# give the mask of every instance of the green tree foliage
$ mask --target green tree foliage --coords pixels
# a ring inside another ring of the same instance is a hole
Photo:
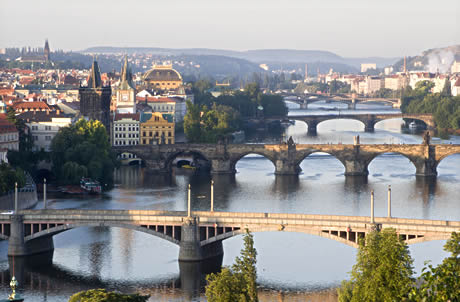
[[[227,268],[223,268],[221,272],[216,274],[211,274],[207,276],[208,286],[207,284],[205,294],[208,302],[258,302],[256,276],[257,278],[256,261],[257,253],[254,244],[253,235],[247,231],[244,237],[244,246],[240,256],[236,258],[235,263],[231,269]]]
[[[441,93],[431,93],[431,89],[435,86],[432,82],[426,81],[421,81],[416,84],[415,90],[408,87],[403,91],[401,111],[405,113],[432,113],[434,117],[438,130],[447,129],[460,129],[460,96],[453,97],[450,93],[450,85],[446,83],[445,88]]]
[[[104,289],[91,289],[93,290],[83,291],[75,294],[70,297],[69,302],[146,302],[150,296],[144,296],[137,294],[123,294],[115,292],[109,292]]]
[[[189,142],[216,143],[219,137],[222,137],[240,128],[240,121],[239,114],[232,108],[228,106],[213,104],[211,109],[204,105],[202,106],[188,102],[187,105],[187,113],[184,119],[184,131]]]
[[[108,136],[104,126],[98,121],[87,121],[81,118],[78,122],[70,126],[61,128],[58,133],[54,138],[51,145],[51,156],[54,172],[60,182],[64,184],[77,184],[81,177],[89,177],[97,180],[109,188],[113,183],[113,173],[116,163],[116,156],[111,150]]]
[[[352,270],[350,281],[344,281],[339,291],[339,301],[343,302],[350,301],[401,301],[407,299],[410,292],[414,285],[412,259],[406,244],[399,239],[394,229],[385,229],[380,232],[376,231],[369,233],[366,237],[365,242],[361,242],[357,257],[357,261]]]
[[[6,194],[10,191],[14,190],[16,181],[18,184],[19,189],[25,185],[25,177],[24,173],[22,169],[18,168],[15,170],[11,168],[8,164],[2,162],[1,164],[0,162],[0,195]]]
[[[416,301],[430,302],[453,301],[460,301],[460,233],[456,233],[454,232],[444,246],[444,250],[450,253],[451,255],[444,259],[442,263],[435,267],[430,264],[424,268],[420,279],[421,281],[421,285],[413,290],[413,300]]]

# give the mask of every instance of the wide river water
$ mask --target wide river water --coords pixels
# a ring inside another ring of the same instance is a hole
[[[344,176],[344,167],[336,158],[325,154],[312,154],[301,163],[302,173],[297,177],[275,176],[273,164],[262,156],[248,155],[238,162],[236,176],[212,176],[215,182],[215,209],[220,211],[299,213],[369,216],[370,209],[370,191],[374,189],[376,198],[375,216],[385,216],[387,187],[392,186],[392,213],[395,217],[460,220],[460,154],[449,156],[439,164],[437,179],[428,180],[415,177],[415,167],[403,156],[387,154],[378,157],[370,163],[368,180]],[[180,268],[178,262],[178,247],[160,238],[126,229],[110,228],[79,228],[54,236],[55,249],[52,264],[22,268],[16,259],[16,270],[23,270],[20,288],[27,301],[66,301],[73,293],[91,288],[100,287],[127,292],[139,292],[152,295],[149,301],[204,301],[196,273],[189,273],[194,269]],[[335,289],[348,274],[355,262],[356,250],[339,242],[316,236],[298,233],[269,232],[254,234],[258,257],[257,267],[261,301],[336,301]],[[123,167],[116,171],[116,187],[101,197],[71,198],[56,198],[49,200],[49,207],[57,209],[127,209],[186,210],[188,183],[192,186],[192,210],[208,210],[210,201],[210,175],[201,175],[177,170],[170,176],[153,175],[139,167]],[[292,136],[296,143],[352,143],[354,135],[360,135],[361,143],[396,143],[415,144],[423,141],[419,134],[404,133],[401,129],[402,120],[396,119],[378,122],[374,133],[365,133],[363,125],[357,121],[342,119],[324,122],[318,125],[317,137],[308,136],[306,123],[298,122],[286,129],[286,137]],[[382,105],[358,105],[357,110],[349,111],[339,104],[316,103],[307,110],[298,110],[296,105],[290,104],[290,115],[310,113],[321,114],[337,114],[398,111]],[[444,241],[433,241],[409,246],[418,274],[427,259],[437,264],[446,256],[442,248]],[[13,263],[7,256],[7,242],[0,242],[0,299],[6,298],[10,291],[8,285]],[[242,237],[238,236],[224,241],[224,265],[231,265],[242,247]],[[449,141],[434,139],[434,143],[460,143],[460,137],[454,137]],[[328,107],[344,108],[339,111],[321,111]]]

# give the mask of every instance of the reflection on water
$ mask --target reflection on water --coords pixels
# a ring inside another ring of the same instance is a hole
[[[187,206],[187,185],[192,184],[192,210],[210,210],[210,181],[214,179],[215,207],[217,211],[242,211],[355,215],[370,215],[370,191],[375,190],[375,216],[386,216],[386,200],[388,184],[392,186],[392,212],[395,217],[460,220],[458,204],[460,173],[460,155],[448,156],[439,165],[437,179],[416,178],[413,164],[403,156],[382,154],[369,164],[369,177],[345,177],[342,163],[330,155],[314,154],[301,162],[302,173],[298,176],[275,176],[273,164],[269,160],[251,155],[242,158],[236,165],[237,175],[206,175],[175,169],[171,175],[153,174],[139,167],[123,167],[115,172],[116,186],[112,191],[101,197],[55,199],[48,202],[51,208],[185,210]],[[153,295],[150,301],[205,301],[202,292],[204,274],[216,268],[211,265],[203,267],[177,263],[178,247],[169,242],[147,234],[119,228],[78,228],[54,236],[55,249],[52,262],[40,267],[22,263],[15,258],[15,275],[22,279],[21,286],[28,301],[65,301],[76,291],[99,287],[128,292],[137,291]],[[262,287],[260,301],[336,301],[334,289],[347,275],[355,261],[356,249],[325,238],[299,233],[268,232],[255,234],[255,244],[258,251],[258,280]],[[286,130],[298,142],[352,142],[353,135],[360,134],[362,143],[378,143],[391,142],[420,143],[420,136],[401,133],[395,125],[401,122],[396,120],[381,122],[374,133],[361,132],[359,123],[343,120],[335,120],[319,124],[317,137],[308,137],[306,124],[297,123]],[[442,242],[429,242],[411,246],[417,271],[424,261],[432,258],[435,264],[442,260]],[[1,299],[8,294],[9,270],[13,268],[12,259],[7,258],[7,242],[0,242]],[[224,241],[223,265],[231,265],[243,245],[241,235]],[[47,263],[43,260],[29,260],[32,264]]]

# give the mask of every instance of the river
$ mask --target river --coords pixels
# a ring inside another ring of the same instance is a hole
[[[259,156],[249,154],[238,162],[236,176],[213,176],[215,183],[215,208],[219,211],[242,211],[354,215],[370,215],[370,191],[374,189],[376,198],[375,216],[385,216],[387,187],[392,186],[392,215],[397,217],[460,220],[460,154],[449,156],[440,163],[436,180],[415,178],[415,168],[409,160],[402,156],[387,154],[378,157],[371,162],[367,179],[345,177],[343,165],[333,157],[323,154],[312,154],[301,163],[302,173],[297,177],[275,176],[272,162]],[[203,293],[197,292],[196,268],[178,267],[178,247],[162,239],[130,230],[113,228],[79,228],[54,236],[55,249],[52,264],[38,266],[39,260],[23,269],[21,292],[28,301],[67,301],[70,295],[81,290],[98,287],[128,292],[137,291],[151,295],[150,301],[205,301]],[[335,288],[346,278],[355,261],[356,250],[339,242],[307,234],[276,232],[277,233],[255,233],[255,245],[258,252],[257,270],[261,301],[336,301]],[[192,185],[192,210],[209,210],[211,176],[175,170],[172,176],[152,175],[138,167],[123,167],[115,172],[116,187],[101,197],[53,199],[49,200],[49,207],[57,209],[75,208],[82,209],[131,209],[186,210],[187,184]],[[374,133],[365,133],[363,125],[357,121],[343,119],[324,122],[318,125],[317,136],[308,136],[306,123],[298,122],[286,129],[286,137],[292,136],[296,143],[352,143],[354,135],[359,135],[362,143],[419,143],[423,140],[419,134],[404,133],[401,129],[401,119],[378,122]],[[425,260],[432,260],[435,265],[447,255],[442,251],[443,240],[410,245],[411,256],[415,259],[415,269],[419,273]],[[6,298],[8,293],[9,271],[14,262],[7,257],[7,242],[0,242],[0,298]],[[341,115],[355,112],[344,110],[346,105],[317,103],[306,110],[298,110],[296,105],[290,104],[290,115],[310,113],[329,114],[339,111],[322,111],[321,107],[340,107]],[[242,240],[239,236],[224,241],[224,265],[230,265],[242,246]],[[399,112],[384,105],[358,105],[357,112]],[[435,143],[460,143],[460,137],[453,137],[450,142],[434,139]],[[16,260],[16,270],[22,269],[20,261]]]

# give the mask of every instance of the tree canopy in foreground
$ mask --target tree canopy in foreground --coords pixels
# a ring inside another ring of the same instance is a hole
[[[75,294],[71,296],[68,302],[146,302],[149,296],[144,296],[137,294],[125,294],[114,292],[109,292],[104,289],[90,289],[92,290],[83,291]]]
[[[257,252],[254,246],[253,236],[248,230],[244,236],[244,247],[241,252],[240,256],[236,258],[235,263],[231,268],[223,268],[221,272],[216,274],[211,274],[207,276],[208,286],[207,284],[205,294],[208,302],[258,302],[256,278],[257,278],[256,261]]]
[[[402,301],[408,298],[410,291],[415,286],[415,281],[413,277],[413,261],[411,257],[406,243],[399,239],[398,235],[394,229],[388,228],[381,231],[373,231],[366,236],[365,241],[360,243],[356,264],[353,267],[351,274],[351,281],[342,281],[342,286],[339,290],[339,302],[370,301]]]

